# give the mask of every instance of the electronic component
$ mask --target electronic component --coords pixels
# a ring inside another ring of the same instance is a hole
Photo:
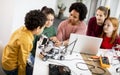
[[[104,57],[100,56],[100,65],[104,68],[109,68],[110,66],[109,60],[108,57],[104,56],[102,56]]]
[[[64,60],[65,59],[64,54],[63,54],[59,52],[61,50],[58,49],[52,48],[48,51],[44,51],[44,50],[40,52],[39,57],[40,55],[40,58],[44,61],[48,60],[50,57],[51,59]]]
[[[40,51],[39,57],[44,61],[45,61],[49,58],[41,52]]]
[[[44,61],[48,60],[49,58],[51,59],[62,60],[66,58],[64,56],[66,52],[65,51],[64,52],[65,48],[61,49],[62,48],[56,47],[54,46],[54,42],[52,42],[49,38],[44,35],[42,35],[39,40],[40,44],[39,44],[38,48],[41,49],[40,54],[39,53],[40,58]]]

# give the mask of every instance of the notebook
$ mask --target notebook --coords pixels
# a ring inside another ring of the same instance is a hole
[[[69,43],[67,50],[71,52],[78,52],[83,53],[92,54],[96,55],[98,51],[100,48],[102,42],[102,38],[99,38],[85,35],[73,34],[73,32],[70,36]]]

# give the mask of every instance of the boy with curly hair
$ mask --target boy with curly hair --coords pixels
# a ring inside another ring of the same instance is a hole
[[[2,57],[2,67],[4,71],[7,75],[26,75],[26,71],[27,59],[30,52],[32,50],[34,37],[33,35],[37,35],[41,33],[42,33],[43,29],[44,29],[44,25],[46,21],[46,18],[44,14],[40,12],[42,11],[39,10],[32,10],[28,12],[25,17],[25,26],[23,26],[16,30],[12,35],[7,45],[5,46]]]

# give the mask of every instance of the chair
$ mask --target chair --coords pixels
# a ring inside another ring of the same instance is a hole
[[[0,43],[0,75],[5,75],[4,70],[3,72],[1,65],[2,67],[1,62],[2,58],[3,46],[1,40]]]

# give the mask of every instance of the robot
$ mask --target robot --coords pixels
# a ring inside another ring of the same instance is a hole
[[[41,50],[39,55],[40,57],[43,61],[47,61],[49,59],[64,60],[65,59],[64,54],[65,56],[65,48],[62,48],[62,49],[58,47],[55,47],[53,42],[48,38],[45,36],[43,35],[41,36],[39,42],[40,40],[40,43],[38,47],[40,50]]]

